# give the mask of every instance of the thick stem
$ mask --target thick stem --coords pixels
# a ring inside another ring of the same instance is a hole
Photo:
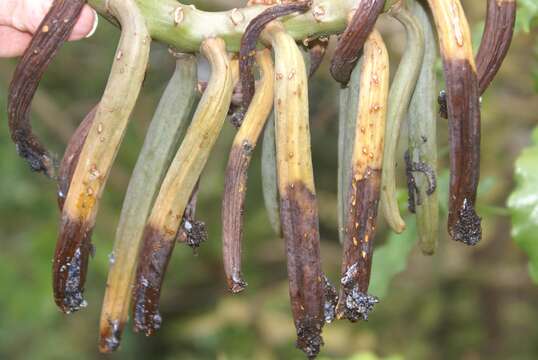
[[[147,23],[151,35],[153,39],[168,45],[182,52],[197,52],[203,40],[212,37],[219,37],[225,40],[228,52],[239,52],[241,38],[248,24],[269,6],[255,5],[249,7],[220,12],[208,12],[197,10],[193,5],[184,5],[174,0],[136,0]],[[304,39],[339,33],[343,31],[346,26],[348,14],[356,7],[357,0],[314,0],[311,9],[303,14],[287,16],[281,19],[283,26],[290,36],[299,41]],[[105,7],[106,0],[89,0],[88,3],[102,15],[110,19]]]

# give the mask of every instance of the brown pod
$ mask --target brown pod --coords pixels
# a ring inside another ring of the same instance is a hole
[[[334,79],[345,86],[350,81],[351,73],[359,58],[362,49],[368,36],[373,29],[377,19],[384,7],[385,0],[361,0],[352,18],[337,44],[331,64],[330,71]]]
[[[483,94],[497,73],[501,66],[510,46],[513,35],[517,7],[516,0],[488,0],[487,11],[484,31],[479,50],[476,59],[476,63],[479,85],[479,93]]]
[[[361,65],[360,92],[351,167],[351,179],[347,211],[345,225],[343,258],[341,270],[341,281],[337,311],[337,318],[346,318],[352,321],[367,320],[369,313],[378,300],[367,293],[369,285],[373,253],[373,246],[380,193],[385,127],[387,113],[389,85],[389,61],[386,47],[378,31],[374,30],[366,40]]]
[[[320,37],[315,39],[308,41],[306,46],[308,50],[310,57],[310,67],[308,73],[310,79],[313,76],[319,68],[325,57],[328,45],[329,45],[329,37]]]
[[[453,240],[460,241],[467,245],[475,245],[481,240],[481,220],[475,210],[475,203],[480,171],[480,113],[478,80],[474,61],[469,27],[462,7],[459,0],[446,1],[440,0],[428,0],[435,21],[440,42],[440,48],[443,61],[445,81],[447,85],[446,95],[449,124],[450,164],[450,181],[448,231]]]
[[[257,60],[261,75],[254,97],[245,116],[244,121],[234,139],[226,170],[222,212],[223,234],[223,256],[226,281],[229,289],[234,293],[242,291],[247,283],[242,279],[241,266],[241,246],[243,231],[243,216],[247,185],[248,170],[253,152],[273,106],[274,76],[271,54],[269,50],[258,51]]]
[[[241,39],[239,58],[240,81],[242,92],[242,104],[239,108],[233,115],[232,123],[240,125],[251,102],[255,91],[255,78],[252,70],[255,60],[257,43],[261,33],[268,23],[280,17],[288,15],[297,12],[305,12],[310,9],[312,1],[303,1],[272,6],[261,13],[253,19],[248,25]]]
[[[30,106],[43,74],[63,43],[67,40],[86,2],[85,0],[55,0],[50,9],[38,28],[15,70],[13,78],[9,88],[8,103],[8,115],[11,137],[16,146],[18,154],[26,160],[33,171],[41,172],[50,177],[54,177],[54,165],[53,160],[32,130],[30,119]]]
[[[76,166],[86,138],[94,122],[97,106],[95,106],[85,117],[76,130],[69,141],[63,156],[58,172],[58,192],[57,197],[59,209],[62,210]]]

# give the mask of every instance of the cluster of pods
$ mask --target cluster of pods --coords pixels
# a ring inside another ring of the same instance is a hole
[[[322,344],[322,327],[336,319],[366,320],[378,299],[368,293],[378,206],[391,229],[399,233],[406,228],[397,204],[395,175],[398,142],[404,119],[408,117],[408,148],[404,156],[409,196],[409,210],[416,214],[420,243],[423,253],[432,254],[436,245],[438,224],[436,124],[439,113],[448,119],[450,152],[450,182],[448,232],[451,238],[468,245],[477,245],[481,237],[480,219],[475,210],[480,154],[480,98],[501,66],[511,41],[516,11],[516,0],[488,0],[487,17],[479,51],[474,58],[468,24],[459,0],[398,1],[358,0],[338,31],[315,30],[325,13],[326,1],[268,1],[251,1],[248,7],[256,11],[245,26],[238,54],[228,53],[225,40],[217,36],[204,38],[199,51],[208,61],[212,72],[207,83],[197,82],[197,57],[172,51],[177,66],[158,106],[128,188],[116,236],[101,317],[100,350],[108,353],[120,345],[121,336],[131,310],[135,331],[151,335],[161,326],[159,299],[165,272],[176,242],[196,247],[207,238],[204,224],[195,218],[198,181],[227,117],[237,128],[226,169],[224,198],[222,207],[224,275],[230,291],[237,294],[247,287],[241,272],[241,245],[247,176],[252,153],[263,133],[262,163],[264,198],[273,229],[285,239],[291,307],[297,334],[297,345],[310,359],[317,355]],[[36,170],[58,181],[58,201],[61,212],[60,228],[53,264],[54,301],[63,312],[70,313],[86,307],[83,294],[89,258],[93,251],[91,235],[103,190],[144,79],[152,39],[143,13],[135,0],[106,0],[106,15],[120,25],[122,34],[103,97],[80,124],[69,143],[59,167],[33,133],[30,123],[30,103],[43,73],[73,27],[86,0],[56,0],[17,67],[10,87],[8,111],[11,135],[18,152]],[[339,34],[329,72],[341,85],[340,96],[338,170],[338,216],[343,255],[338,292],[323,274],[320,259],[320,238],[309,129],[308,81],[321,63],[331,34]],[[390,85],[388,48],[374,25],[382,12],[398,20],[405,30],[407,46]],[[285,22],[300,14],[311,14],[313,35],[299,43],[286,31]],[[439,49],[443,64],[446,91],[438,92],[435,69]],[[177,7],[175,21],[183,21],[185,4]],[[333,7],[347,1],[332,1]]]

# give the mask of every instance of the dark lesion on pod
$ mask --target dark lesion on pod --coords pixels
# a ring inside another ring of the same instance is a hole
[[[248,25],[241,39],[239,55],[239,60],[240,80],[242,96],[242,103],[232,116],[232,123],[240,125],[254,96],[255,90],[255,77],[252,69],[255,62],[257,42],[266,25],[277,18],[292,14],[296,12],[302,13],[308,11],[312,4],[312,0],[307,1],[303,1],[283,4],[272,6],[261,13],[253,19]]]
[[[191,195],[188,203],[185,209],[180,227],[176,236],[176,240],[180,243],[185,244],[193,249],[195,253],[202,243],[206,241],[208,237],[206,225],[203,221],[197,220],[195,216],[198,198],[199,186],[199,181],[195,187]]]
[[[280,201],[282,230],[286,241],[287,263],[289,282],[289,289],[293,315],[297,332],[297,347],[303,350],[309,358],[315,357],[323,344],[321,332],[325,317],[323,313],[324,305],[324,283],[320,275],[321,271],[319,243],[318,216],[316,197],[303,182],[288,184],[287,192],[281,195]]]
[[[428,183],[428,187],[426,191],[426,195],[432,195],[436,191],[437,185],[437,180],[434,169],[428,164],[422,161],[416,162],[412,161],[409,151],[406,151],[404,155],[404,159],[406,167],[406,173],[408,189],[408,208],[411,213],[415,213],[416,205],[421,205],[422,201],[413,172],[423,173]]]
[[[26,160],[33,171],[41,172],[50,177],[55,177],[54,162],[51,156],[33,132],[30,120],[30,105],[44,72],[61,46],[67,39],[76,23],[86,0],[55,0],[51,8],[39,26],[16,68],[9,90],[8,101],[8,115],[11,137],[16,146],[18,154]]]
[[[58,204],[61,212],[63,207],[69,188],[81,152],[87,136],[94,122],[97,106],[95,106],[85,117],[76,130],[69,141],[63,156],[58,172]]]
[[[53,286],[55,303],[63,312],[68,314],[84,308],[87,304],[83,296],[88,261],[90,256],[94,251],[91,242],[91,229],[88,229],[85,223],[81,221],[74,221],[70,220],[61,224],[64,229],[63,235],[66,239],[60,239],[57,245],[53,262]]]
[[[133,315],[134,323],[133,327],[135,332],[142,332],[147,336],[151,335],[160,328],[162,320],[159,310],[159,303],[162,283],[173,249],[175,242],[165,241],[163,240],[165,236],[158,230],[147,224],[144,233],[144,241],[140,252],[135,284],[133,291]]]
[[[363,176],[354,176],[350,185],[350,204],[347,216],[344,247],[344,256],[342,264],[342,270],[341,287],[337,309],[337,318],[346,318],[353,322],[360,320],[367,320],[369,314],[378,300],[375,296],[368,295],[367,291],[369,286],[373,254],[373,243],[375,232],[380,191],[381,170],[368,168]]]
[[[479,87],[479,94],[483,95],[498,72],[507,54],[512,41],[516,17],[517,5],[516,0],[488,0],[485,25],[479,49],[476,58],[476,64]],[[440,116],[443,118],[448,118],[446,99],[446,91],[444,90],[439,94]]]
[[[364,0],[359,2],[358,7],[355,12],[344,33],[340,36],[331,64],[330,71],[334,79],[345,86],[349,81],[352,72],[357,62],[360,57],[360,53],[368,36],[373,29],[377,19],[383,9],[385,4],[385,0]]]

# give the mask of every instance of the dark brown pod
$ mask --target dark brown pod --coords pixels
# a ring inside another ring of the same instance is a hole
[[[481,240],[481,221],[475,210],[476,194],[478,186],[480,170],[480,113],[478,80],[472,51],[470,31],[462,6],[458,0],[447,2],[439,0],[428,0],[435,21],[440,42],[440,48],[443,61],[445,81],[447,85],[446,95],[449,125],[450,163],[450,177],[448,231],[453,240],[460,241],[467,245],[475,245]]]
[[[253,19],[248,25],[242,37],[241,42],[239,56],[240,81],[242,92],[242,104],[233,116],[232,123],[241,124],[247,110],[254,96],[255,88],[255,78],[252,69],[255,61],[257,41],[265,26],[270,22],[280,17],[288,15],[297,12],[303,13],[311,8],[312,1],[302,1],[300,2],[290,3],[272,6],[261,13]]]
[[[345,86],[349,81],[351,73],[359,58],[366,39],[373,29],[377,19],[384,7],[385,0],[361,0],[352,18],[337,44],[331,64],[330,71],[334,79]]]
[[[86,116],[75,131],[68,143],[58,171],[58,203],[60,210],[62,210],[76,166],[86,138],[94,121],[95,116],[97,109],[96,105]]]
[[[50,177],[54,177],[54,166],[53,159],[32,130],[30,119],[30,106],[43,74],[61,46],[67,39],[76,23],[86,0],[55,0],[50,9],[38,28],[15,70],[13,78],[9,88],[8,103],[8,116],[10,133],[19,155],[27,161],[33,171],[41,172]]]
[[[319,68],[325,57],[326,51],[329,44],[329,38],[325,37],[321,37],[308,41],[307,46],[310,57],[310,66],[308,74],[310,79],[314,75]]]

